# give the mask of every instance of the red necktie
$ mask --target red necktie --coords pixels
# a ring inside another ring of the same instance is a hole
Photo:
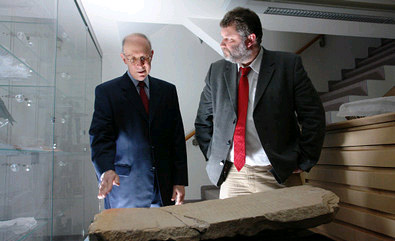
[[[144,88],[145,86],[145,85],[144,81],[139,81],[138,85],[140,88],[140,96],[145,109],[147,114],[149,113],[149,101]]]
[[[249,87],[247,75],[251,69],[250,67],[244,68],[240,67],[241,76],[240,78],[238,90],[238,100],[237,117],[238,117],[233,139],[234,143],[234,165],[239,172],[245,164],[245,142],[246,122],[248,105],[249,93]]]

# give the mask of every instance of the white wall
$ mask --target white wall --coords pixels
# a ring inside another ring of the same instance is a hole
[[[127,68],[127,67],[123,62],[120,56],[121,50],[121,48],[120,48],[118,53],[107,54],[103,54],[102,63],[102,82],[104,82],[120,76],[124,74],[126,72]],[[121,42],[120,45],[121,46]]]
[[[163,79],[176,85],[177,89],[184,126],[186,134],[194,130],[194,123],[200,98],[201,92],[204,86],[204,80],[211,63],[221,58],[217,53],[204,43],[200,43],[200,41],[197,37],[184,27],[180,25],[169,25],[152,35],[150,37],[154,51],[151,75]],[[200,199],[200,186],[210,184],[205,169],[205,163],[204,158],[197,146],[193,146],[189,140],[187,146],[188,161],[189,185],[186,190],[186,199]]]
[[[298,50],[311,40],[316,36],[315,34],[295,33],[286,32],[272,31],[263,29],[263,45],[266,49],[278,51],[295,52]]]
[[[199,39],[183,26],[179,25],[167,25],[155,33],[149,36],[154,52],[152,68],[150,75],[167,81],[176,85],[184,124],[185,133],[187,134],[194,129],[194,119],[195,119],[201,92],[204,86],[204,79],[211,63],[221,58],[219,55],[204,43],[200,43]],[[200,151],[199,147],[191,145],[191,140],[187,142],[187,146],[189,179],[189,187],[186,188],[186,199],[200,199],[200,186],[210,184],[205,169],[205,163],[204,158]],[[118,53],[103,55],[103,82],[122,75],[126,70],[126,66],[122,61]]]

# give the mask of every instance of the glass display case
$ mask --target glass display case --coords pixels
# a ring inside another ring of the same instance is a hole
[[[101,82],[101,56],[81,13],[81,9],[75,1],[41,0],[4,0],[0,5],[0,224],[0,240],[84,240],[88,227],[99,207],[97,197],[97,184],[90,158],[88,129],[92,118],[95,86]]]

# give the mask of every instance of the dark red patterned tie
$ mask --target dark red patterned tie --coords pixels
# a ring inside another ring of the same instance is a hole
[[[240,67],[241,76],[240,78],[238,90],[238,98],[237,117],[238,117],[236,126],[234,134],[234,165],[239,172],[245,164],[245,142],[246,122],[249,94],[249,87],[247,75],[251,69],[250,67],[244,68]]]
[[[147,114],[149,113],[149,101],[146,93],[144,88],[145,86],[145,85],[144,81],[139,81],[138,85],[140,88],[140,96],[145,109]]]

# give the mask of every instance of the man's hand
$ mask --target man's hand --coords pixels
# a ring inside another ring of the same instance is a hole
[[[99,187],[98,199],[104,199],[108,193],[112,190],[113,185],[119,186],[120,184],[120,180],[118,175],[113,170],[109,170],[105,172],[104,172],[101,177],[101,181]]]
[[[175,205],[180,205],[184,203],[185,191],[185,187],[182,185],[174,185],[173,188],[173,194],[171,200],[171,201],[175,201]]]

